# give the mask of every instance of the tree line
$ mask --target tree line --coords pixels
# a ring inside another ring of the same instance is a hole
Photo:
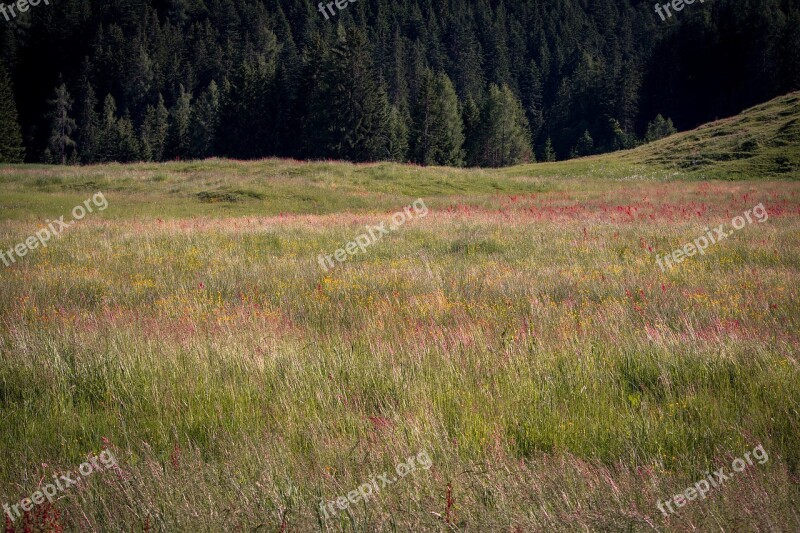
[[[0,161],[75,163],[159,161],[217,156],[244,159],[274,156],[359,161],[392,160],[430,165],[506,166],[525,161],[549,161],[628,148],[726,115],[800,87],[800,8],[791,0],[715,0],[664,24],[647,3],[631,0],[477,0],[469,5],[458,0],[359,0],[325,21],[314,3],[296,0],[63,0],[0,27]]]

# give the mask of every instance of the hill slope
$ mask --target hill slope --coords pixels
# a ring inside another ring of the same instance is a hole
[[[748,109],[735,116],[715,121],[634,149],[548,165],[527,165],[506,170],[510,174],[528,173],[541,174],[544,168],[556,175],[569,176],[585,174],[621,178],[651,177],[736,180],[747,179],[800,179],[800,92],[793,92]]]
[[[631,151],[624,156],[650,164],[680,169],[693,175],[714,179],[780,178],[785,177],[797,178],[800,174],[800,93],[794,92],[749,109],[736,116],[706,124],[694,130],[677,134]]]

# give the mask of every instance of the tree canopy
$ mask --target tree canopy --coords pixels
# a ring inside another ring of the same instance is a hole
[[[800,87],[799,38],[800,6],[790,0],[714,0],[662,22],[650,3],[637,0],[440,0],[373,0],[353,3],[326,19],[306,0],[64,0],[27,12],[0,27],[0,64],[11,74],[8,80],[0,67],[0,159],[17,161],[21,156],[20,131],[27,161],[73,158],[82,162],[184,159],[217,156],[241,158],[280,157],[415,161],[424,164],[508,165],[543,155],[545,160],[625,148],[675,129],[688,129]],[[54,115],[53,96],[63,83],[65,91]],[[74,119],[77,129],[66,135]]]

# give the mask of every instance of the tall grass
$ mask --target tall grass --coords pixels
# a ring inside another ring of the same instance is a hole
[[[108,192],[109,210],[76,225],[49,246],[0,271],[0,449],[0,502],[16,502],[32,493],[43,475],[72,470],[108,439],[122,470],[96,476],[54,504],[67,530],[107,531],[446,530],[488,531],[705,529],[790,530],[800,528],[798,478],[800,463],[800,365],[798,361],[799,186],[789,183],[683,185],[571,181],[574,191],[553,179],[529,194],[426,196],[431,211],[330,272],[320,271],[316,254],[332,252],[384,217],[384,198],[355,213],[270,217],[167,218],[114,214],[114,205],[139,202],[136,192]],[[667,520],[654,505],[761,443],[771,459]],[[318,510],[319,499],[335,499],[422,449],[428,451],[435,465],[384,489],[377,498],[324,521]],[[708,225],[726,222],[763,200],[771,216],[663,274],[654,259],[692,240]],[[7,248],[36,229],[36,221],[7,220],[0,224],[0,241]]]

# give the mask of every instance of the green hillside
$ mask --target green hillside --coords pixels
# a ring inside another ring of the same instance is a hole
[[[692,176],[707,179],[799,178],[800,174],[800,93],[795,92],[749,109],[736,116],[704,125],[694,130],[677,134],[631,151],[624,155],[624,160],[641,161],[647,164],[659,166]]]
[[[567,176],[584,175],[621,178],[682,179],[680,178],[734,180],[757,179],[800,179],[800,92],[794,92],[746,110],[736,116],[719,120],[630,150],[552,164],[527,165],[505,170],[512,175],[524,174]]]

